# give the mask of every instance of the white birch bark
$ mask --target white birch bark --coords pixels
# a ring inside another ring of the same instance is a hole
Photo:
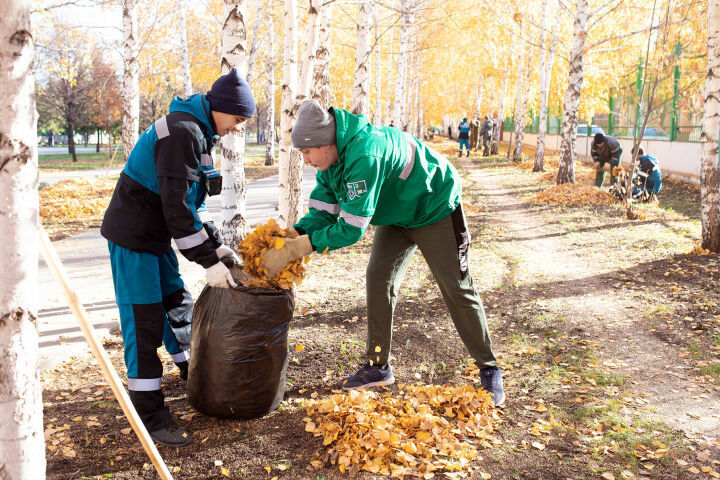
[[[541,48],[540,78],[539,113],[539,126],[537,140],[537,144],[533,171],[538,172],[544,170],[544,155],[547,131],[547,117],[549,89],[552,76],[552,72],[555,50],[557,42],[557,22],[553,22],[549,51],[546,53],[544,46],[544,30],[542,31],[540,44]],[[542,25],[545,26],[545,16],[546,2],[543,2],[542,13]]]
[[[43,432],[43,407],[38,365],[38,338],[34,304],[37,296],[38,230],[37,157],[37,120],[33,71],[34,47],[31,29],[29,0],[11,0],[3,2],[3,14],[0,20],[0,195],[1,240],[3,247],[3,260],[0,267],[0,479],[8,480],[44,479],[46,471],[45,448]]]
[[[299,220],[302,204],[301,176],[302,166],[298,155],[292,155],[291,133],[296,117],[296,95],[298,91],[297,58],[297,47],[298,13],[297,0],[285,0],[285,7],[284,69],[281,106],[281,130],[279,164],[279,224],[284,228],[291,226]]]
[[[518,68],[515,103],[516,107],[514,119],[515,121],[515,141],[512,158],[513,162],[520,162],[522,154],[522,140],[524,135],[525,121],[524,114],[522,106],[525,95],[523,90],[525,81],[525,68],[530,65],[528,59],[529,55],[528,48],[524,46],[520,50],[523,56],[518,58]]]
[[[503,126],[504,116],[505,93],[507,89],[507,84],[509,80],[509,70],[505,70],[499,93],[498,107],[496,121],[496,126],[491,143],[491,154],[496,156],[499,152],[499,141]]]
[[[566,92],[562,128],[562,136],[560,150],[560,159],[557,180],[558,184],[575,182],[574,167],[575,151],[575,143],[577,131],[577,117],[583,80],[584,45],[587,37],[588,5],[588,0],[577,0],[576,7],[576,15],[574,23],[573,45],[570,54],[568,86]]]
[[[220,232],[224,243],[235,251],[239,244],[245,236],[247,227],[246,208],[247,187],[244,166],[245,134],[245,126],[238,132],[230,132],[222,137],[222,172],[223,182],[221,196],[221,225]],[[246,5],[245,0],[224,0],[223,7],[223,28],[221,34],[221,73],[226,75],[234,66],[242,77],[246,77],[248,68],[246,37]]]
[[[275,76],[275,43],[274,36],[273,15],[272,8],[267,8],[266,19],[267,59],[265,72],[266,76],[265,89],[267,105],[264,130],[266,139],[266,154],[265,165],[275,165],[275,159],[274,155],[275,149],[275,90],[274,86]]]
[[[399,47],[397,65],[397,69],[393,115],[394,127],[402,129],[406,129],[406,109],[407,91],[406,82],[408,58],[408,49],[410,29],[412,25],[412,14],[410,8],[410,0],[401,0],[401,21]]]
[[[296,100],[298,108],[302,101],[311,96],[311,82],[313,78],[319,40],[318,15],[317,5],[323,0],[310,0],[309,4],[306,37],[306,48],[302,60],[298,89],[296,93]]]
[[[191,73],[188,48],[188,41],[186,19],[186,9],[185,0],[176,0],[177,11],[178,33],[180,41],[181,72],[183,87],[183,94],[186,98],[193,94]]]
[[[704,97],[704,107],[701,140],[701,205],[702,247],[714,252],[720,252],[720,167],[718,163],[718,133],[720,129],[720,0],[708,0],[708,50]]]
[[[320,4],[318,8],[318,44],[317,48],[311,94],[312,98],[318,100],[324,108],[330,108],[330,94],[329,87],[330,79],[329,74],[330,52],[330,36],[332,4],[324,5]]]
[[[371,0],[373,4],[373,13],[374,35],[375,39],[374,44],[374,48],[375,58],[374,62],[375,84],[375,105],[373,119],[373,124],[378,125],[382,124],[382,93],[381,70],[380,40],[378,14],[378,7],[375,0]]]
[[[371,0],[361,0],[359,7],[359,11],[357,29],[357,38],[355,54],[355,63],[353,93],[351,112],[355,114],[363,115],[367,117],[369,112],[370,66],[371,40],[370,42],[371,22],[375,3]]]
[[[126,161],[138,138],[139,132],[139,76],[138,53],[138,6],[136,0],[121,0],[122,4],[123,24],[123,60],[124,66],[123,89],[123,120],[122,131],[123,153]]]
[[[393,119],[394,109],[394,102],[391,98],[390,94],[393,89],[392,81],[394,77],[392,76],[393,69],[393,57],[394,35],[394,28],[390,27],[389,36],[387,60],[387,82],[385,91],[387,96],[385,104],[387,106],[387,110],[385,123],[389,125]]]
[[[266,5],[262,0],[258,0],[256,14],[253,25],[253,34],[249,50],[248,57],[247,77],[246,78],[248,84],[252,86],[252,81],[254,80],[255,64],[255,58],[259,49],[262,45],[261,38],[259,34],[260,26],[261,23],[265,17],[263,14],[263,9]],[[271,5],[267,5],[267,9],[271,11],[272,10]],[[266,32],[266,39],[268,35]]]

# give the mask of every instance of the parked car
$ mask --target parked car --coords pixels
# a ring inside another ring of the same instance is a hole
[[[656,127],[646,127],[643,137],[643,140],[670,140],[669,133],[660,128]],[[634,128],[630,128],[627,136],[633,139]]]
[[[590,130],[590,134],[588,134],[588,125],[578,125],[577,130],[577,137],[584,136],[593,136],[598,133],[606,134],[605,132],[600,126],[596,125],[591,125]]]

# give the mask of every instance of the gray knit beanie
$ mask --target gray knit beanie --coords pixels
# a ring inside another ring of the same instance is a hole
[[[317,100],[312,100],[308,99],[303,101],[298,110],[296,123],[291,133],[291,140],[294,148],[313,148],[336,144],[336,124],[334,115],[329,111],[323,108]]]

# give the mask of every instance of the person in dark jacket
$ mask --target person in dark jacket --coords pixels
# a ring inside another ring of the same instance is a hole
[[[662,185],[662,176],[658,160],[653,155],[645,154],[643,148],[638,148],[637,155],[638,166],[636,172],[638,179],[632,184],[636,185],[633,189],[633,197],[641,196],[645,192],[651,195],[655,195],[660,192]]]
[[[486,115],[482,124],[479,132],[482,137],[483,141],[483,156],[490,156],[490,142],[494,129],[494,123],[490,117]]]
[[[463,118],[463,120],[458,127],[459,135],[458,137],[459,147],[458,157],[459,159],[462,155],[463,144],[466,149],[466,156],[469,157],[470,151],[469,139],[469,135],[471,127],[467,120],[467,118]]]
[[[609,168],[611,176],[611,185],[615,184],[616,177],[612,173],[612,168],[620,166],[620,160],[622,149],[618,141],[613,137],[598,132],[594,137],[591,147],[591,156],[595,164],[596,172],[595,184],[598,188],[602,188],[606,176],[605,163],[609,164]]]
[[[190,434],[174,424],[161,390],[162,364],[156,353],[162,342],[180,369],[181,377],[187,378],[193,301],[180,275],[177,258],[171,246],[171,237],[182,255],[205,268],[208,285],[215,287],[237,286],[221,258],[229,257],[239,263],[237,256],[229,247],[225,246],[204,205],[205,197],[220,193],[221,177],[214,167],[211,151],[218,137],[235,130],[255,114],[255,102],[249,86],[233,68],[229,73],[218,78],[207,95],[196,94],[184,99],[177,97],[171,102],[168,115],[158,119],[142,134],[130,153],[102,222],[101,233],[108,242],[113,279],[122,332],[130,398],[154,441],[161,445],[173,447],[187,445],[191,440]]]

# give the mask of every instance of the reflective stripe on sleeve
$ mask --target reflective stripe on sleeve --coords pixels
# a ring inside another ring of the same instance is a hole
[[[159,140],[160,139],[164,138],[170,135],[169,130],[167,123],[166,117],[164,116],[154,122],[156,134]]]
[[[213,160],[211,155],[203,153],[202,155],[201,153],[201,163],[200,161],[201,166],[213,166]]]
[[[192,248],[197,246],[201,244],[210,237],[207,233],[204,228],[195,233],[185,237],[179,239],[175,239],[175,242],[178,249],[182,250]]]
[[[416,152],[416,146],[415,142],[413,138],[409,133],[405,133],[406,137],[407,148],[406,153],[406,162],[399,176],[399,179],[406,180],[411,172],[414,165]]]
[[[372,217],[357,216],[341,210],[340,217],[344,219],[346,223],[357,227],[363,229],[368,227],[370,223]]]
[[[128,389],[135,391],[151,391],[160,390],[161,386],[161,378],[142,379],[136,378],[128,378]]]
[[[174,362],[177,363],[188,361],[189,361],[190,357],[190,351],[188,350],[176,354],[172,354],[171,357],[172,357]]]
[[[199,218],[202,223],[206,223],[213,220],[212,219],[208,211],[206,210],[202,210],[204,211],[198,211],[197,213]]]
[[[331,214],[336,215],[341,211],[339,204],[328,203],[316,199],[310,198],[309,201],[308,206],[317,210],[325,211]]]

